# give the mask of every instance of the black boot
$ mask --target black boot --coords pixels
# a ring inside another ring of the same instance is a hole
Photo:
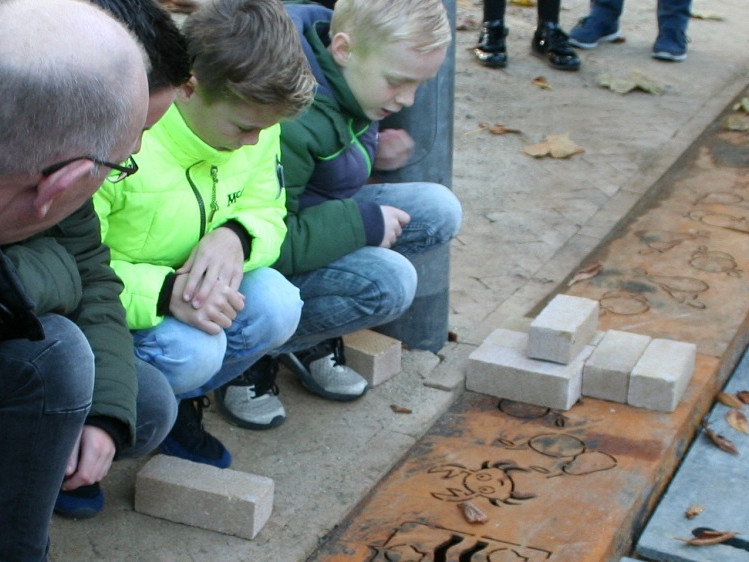
[[[545,21],[540,21],[532,41],[532,49],[535,54],[547,59],[551,67],[562,70],[578,70],[580,66],[580,60],[577,54],[571,47],[568,41],[569,37],[556,23]]]
[[[509,31],[504,25],[502,19],[483,22],[478,44],[474,49],[474,53],[478,60],[484,65],[488,67],[506,67],[508,59],[506,49],[505,39]]]

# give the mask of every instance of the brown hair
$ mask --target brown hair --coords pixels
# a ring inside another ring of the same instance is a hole
[[[287,118],[296,115],[310,104],[314,95],[315,81],[303,51],[298,33],[280,0],[210,0],[189,16],[184,23],[183,30],[188,42],[188,53],[191,59],[193,73],[201,87],[201,94],[209,105],[218,100],[271,105]]]

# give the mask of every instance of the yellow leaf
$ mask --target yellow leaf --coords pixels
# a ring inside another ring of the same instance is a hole
[[[569,136],[565,134],[566,135],[548,135],[547,140],[550,146],[550,155],[554,158],[566,158],[584,152],[584,149],[569,138]]]
[[[510,0],[510,4],[525,7],[535,7],[536,5],[536,1],[534,0]]]
[[[730,409],[726,415],[726,419],[730,426],[739,431],[743,433],[749,433],[749,423],[744,413],[737,409]]]
[[[535,144],[526,146],[523,149],[524,152],[536,158],[541,157],[548,155],[550,150],[548,142],[542,142]]]
[[[724,16],[716,12],[697,10],[692,10],[690,15],[694,18],[699,19],[712,20],[716,20],[720,21],[724,20]]]

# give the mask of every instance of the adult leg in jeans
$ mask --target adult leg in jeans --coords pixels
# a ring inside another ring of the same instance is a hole
[[[2,478],[0,496],[0,560],[44,560],[48,547],[48,533],[53,507],[62,483],[67,462],[91,405],[94,376],[94,357],[87,340],[77,326],[65,318],[52,314],[40,317],[45,334],[45,340],[33,341],[19,339],[0,342],[0,451],[0,472]]]

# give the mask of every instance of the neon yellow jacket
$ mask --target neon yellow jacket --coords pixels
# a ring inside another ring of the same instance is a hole
[[[280,127],[276,125],[260,132],[259,143],[232,151],[218,151],[206,144],[189,129],[176,106],[172,105],[163,118],[143,136],[142,148],[136,156],[139,172],[115,184],[106,181],[93,198],[101,223],[102,239],[111,249],[112,267],[125,284],[120,298],[126,310],[129,329],[143,329],[155,326],[164,319],[156,313],[159,296],[166,277],[184,264],[194,247],[204,235],[229,221],[237,221],[252,237],[250,254],[244,266],[245,271],[272,264],[277,260],[285,232],[285,192],[280,183]]]

